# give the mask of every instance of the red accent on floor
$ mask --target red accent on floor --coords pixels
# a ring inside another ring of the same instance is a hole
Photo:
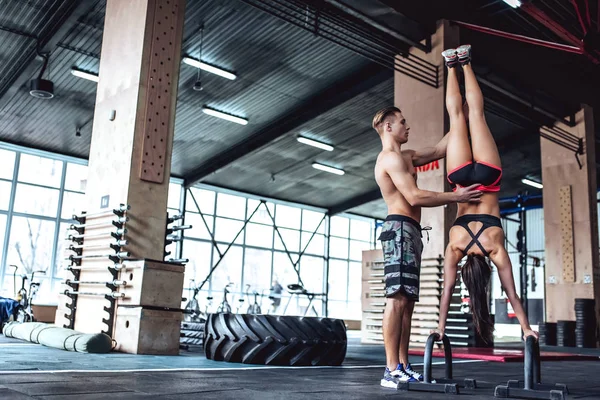
[[[498,362],[523,362],[524,358],[524,351],[519,349],[483,348],[458,348],[454,347],[452,351],[453,359],[465,359],[480,360]],[[562,361],[593,360],[598,360],[597,356],[571,354],[570,353],[548,352],[541,352],[541,361]],[[424,349],[409,349],[409,355],[424,356]],[[434,357],[444,357],[444,351],[434,349],[433,354]]]

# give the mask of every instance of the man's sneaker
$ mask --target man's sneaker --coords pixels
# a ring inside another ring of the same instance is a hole
[[[447,49],[441,53],[444,58],[446,66],[449,68],[453,68],[457,65],[458,61],[457,51],[454,49]]]
[[[399,379],[395,376],[393,376],[391,372],[387,367],[384,373],[384,375],[380,382],[381,386],[388,388],[397,389],[398,383],[399,383]]]
[[[456,51],[458,57],[458,61],[459,61],[461,65],[465,65],[471,62],[471,45],[466,44],[468,45],[463,45],[457,48]]]
[[[397,370],[391,371],[391,375],[395,377],[400,381],[398,382],[417,382],[417,379],[412,376],[406,372],[402,365],[403,364],[398,364],[398,365],[396,369]]]
[[[410,375],[410,376],[418,381],[422,381],[424,380],[423,375],[413,370],[412,367],[409,362],[409,364],[403,369],[406,374]]]

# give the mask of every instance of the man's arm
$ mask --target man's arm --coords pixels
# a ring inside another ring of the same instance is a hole
[[[404,160],[396,155],[389,154],[382,159],[382,166],[393,182],[396,187],[405,198],[409,202],[411,206],[430,207],[435,207],[457,202],[466,202],[470,201],[477,202],[483,193],[475,189],[479,184],[472,185],[466,188],[461,188],[454,192],[435,192],[424,190],[418,188],[414,179],[409,172]]]
[[[449,136],[447,133],[435,146],[431,147],[426,147],[422,149],[414,150],[412,157],[414,166],[419,166],[427,164],[433,161],[438,160],[446,156],[446,152],[448,141]]]

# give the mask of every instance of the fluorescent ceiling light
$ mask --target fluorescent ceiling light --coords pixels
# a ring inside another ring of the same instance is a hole
[[[344,175],[345,173],[346,172],[340,169],[328,166],[318,163],[314,163],[312,164],[313,168],[323,171],[338,175]]]
[[[525,184],[542,190],[543,186],[542,184],[531,180],[526,178],[524,178],[520,181]]]
[[[328,151],[333,151],[334,147],[330,145],[317,141],[300,136],[297,139],[298,142],[318,148]]]
[[[220,76],[231,80],[235,80],[237,76],[230,72],[214,66],[204,63],[204,62],[187,57],[183,57],[183,62],[189,65],[203,70]]]
[[[521,6],[521,2],[518,0],[502,0],[509,5],[514,8],[517,8]]]
[[[76,68],[72,68],[71,70],[71,74],[77,77],[85,79],[96,82],[96,84],[99,80],[99,79],[98,75],[80,70]]]
[[[249,120],[239,117],[216,110],[209,107],[204,106],[202,109],[203,112],[209,115],[213,116],[233,122],[243,125],[247,125]]]

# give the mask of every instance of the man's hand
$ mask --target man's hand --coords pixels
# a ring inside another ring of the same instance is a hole
[[[457,196],[457,202],[462,203],[468,202],[477,203],[481,201],[481,197],[483,192],[475,189],[481,185],[479,184],[474,184],[467,187],[462,188],[458,188],[455,192]]]

